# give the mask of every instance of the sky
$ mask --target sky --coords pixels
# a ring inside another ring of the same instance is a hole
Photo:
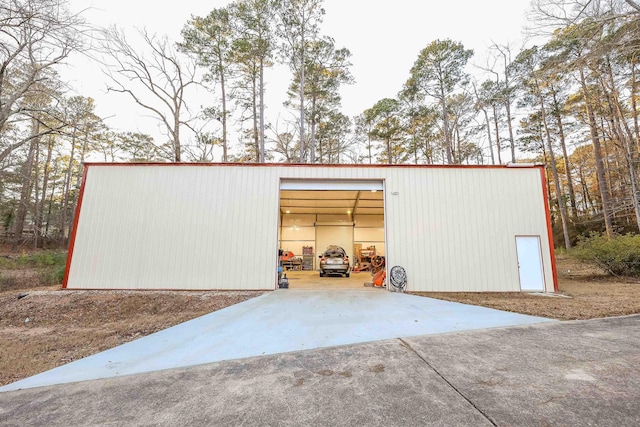
[[[475,51],[475,55],[470,62],[470,71],[481,72],[475,66],[486,66],[488,48],[494,43],[503,44],[510,43],[516,52],[522,44],[522,34],[531,0],[482,0],[435,1],[397,0],[392,1],[370,0],[324,0],[326,14],[320,32],[333,38],[337,48],[347,47],[351,52],[352,72],[356,83],[342,88],[342,111],[352,118],[385,97],[395,97],[408,77],[410,69],[422,49],[435,39],[452,39]],[[71,9],[76,12],[84,9],[83,16],[88,22],[101,26],[117,25],[127,30],[144,27],[151,33],[165,34],[172,40],[179,40],[182,27],[192,15],[203,16],[213,9],[229,4],[228,0],[182,0],[175,2],[160,2],[145,0],[70,0]],[[70,59],[70,70],[66,75],[81,95],[96,99],[98,116],[107,117],[108,125],[121,130],[137,130],[157,136],[156,123],[144,118],[122,94],[106,94],[106,80],[94,64],[76,56]],[[267,72],[266,79],[268,83],[265,98],[267,105],[267,119],[273,122],[293,116],[282,105],[291,76],[287,68],[277,67]]]

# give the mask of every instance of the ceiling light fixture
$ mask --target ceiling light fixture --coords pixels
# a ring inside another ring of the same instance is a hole
[[[290,210],[286,210],[286,213],[289,214],[290,212]]]

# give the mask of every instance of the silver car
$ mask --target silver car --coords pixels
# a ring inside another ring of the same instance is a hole
[[[339,246],[332,245],[328,247],[320,257],[320,277],[323,277],[328,274],[339,274],[349,278],[350,274],[350,261],[344,249]]]

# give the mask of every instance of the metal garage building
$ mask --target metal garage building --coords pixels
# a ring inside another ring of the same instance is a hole
[[[380,232],[388,266],[400,265],[407,271],[407,291],[557,291],[550,219],[542,166],[528,165],[507,166],[301,165],[173,164],[108,164],[86,163],[63,287],[71,289],[224,289],[271,290],[277,287],[277,251],[282,242],[283,229],[288,225],[281,194],[352,191],[360,195],[379,191],[379,201],[357,195],[353,211],[348,212],[350,226],[355,229],[377,214],[383,227]],[[328,222],[317,221],[309,225],[318,227],[341,220],[334,215],[329,217],[329,208],[344,202],[320,199],[305,207],[307,215],[327,213]]]

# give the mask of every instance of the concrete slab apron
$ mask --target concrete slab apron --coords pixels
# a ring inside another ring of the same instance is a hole
[[[416,354],[397,339],[220,362],[193,367],[160,371],[136,375],[36,388],[0,394],[0,427],[122,426],[272,426],[284,427],[315,426],[382,426],[491,426],[491,423]]]
[[[616,318],[563,322],[559,324],[543,324],[432,336],[406,338],[405,342],[435,371],[443,377],[496,425],[511,426],[640,426],[640,315]]]
[[[59,367],[0,388],[4,391],[127,375],[255,356],[396,338],[544,322],[551,319],[530,316],[399,293],[360,291],[312,291],[279,290],[175,326],[140,339]]]

